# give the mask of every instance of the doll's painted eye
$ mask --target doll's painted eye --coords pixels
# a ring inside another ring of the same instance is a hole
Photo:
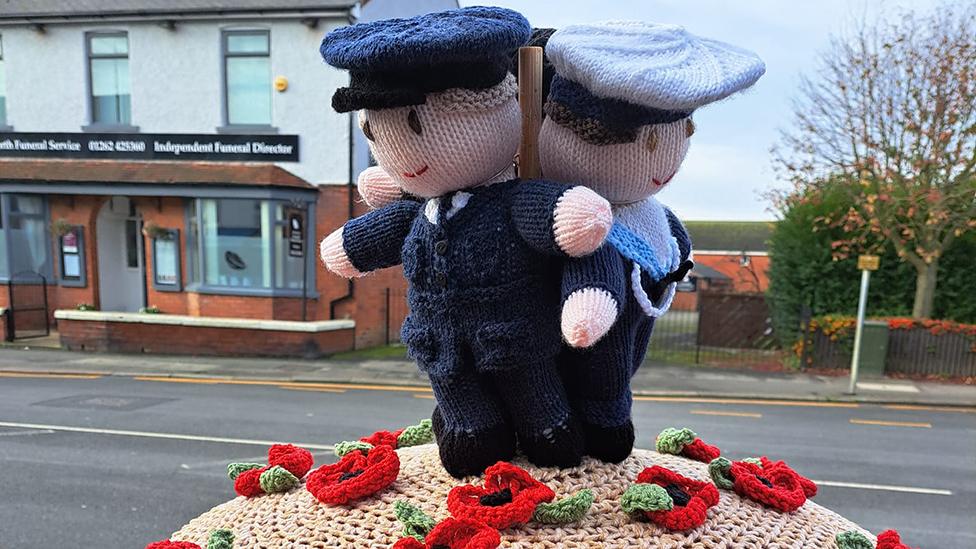
[[[365,120],[362,125],[361,128],[364,135],[369,141],[375,141],[375,138],[371,130],[371,126],[370,125],[369,120]]]
[[[686,118],[686,138],[690,138],[695,132],[695,124],[691,118]]]
[[[422,135],[422,127],[417,112],[413,109],[411,109],[408,115],[408,124],[413,131],[418,135]]]
[[[648,150],[652,152],[656,149],[658,142],[658,137],[656,129],[652,127],[649,134],[646,142],[646,146]]]

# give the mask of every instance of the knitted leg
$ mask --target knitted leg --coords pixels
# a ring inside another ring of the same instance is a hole
[[[556,368],[555,359],[522,365],[515,369],[491,373],[502,400],[506,406],[518,436],[520,449],[533,464],[540,466],[572,467],[579,464],[584,450],[584,440],[578,423],[572,413],[565,390]]]
[[[447,471],[456,478],[482,474],[485,468],[499,461],[509,460],[514,456],[516,445],[514,432],[506,418],[502,404],[491,388],[471,370],[443,376],[431,375],[430,380],[437,402],[432,418],[433,427],[442,463]]]

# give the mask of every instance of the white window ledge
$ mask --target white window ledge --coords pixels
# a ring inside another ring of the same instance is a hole
[[[95,321],[200,327],[241,329],[315,333],[355,328],[355,320],[330,320],[305,322],[293,321],[190,316],[182,315],[91,311],[57,310],[54,314],[55,319],[62,320]]]

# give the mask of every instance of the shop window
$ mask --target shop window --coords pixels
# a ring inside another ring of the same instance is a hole
[[[130,82],[127,33],[93,33],[88,35],[91,117],[92,126],[126,126],[131,124]]]
[[[225,116],[227,126],[270,126],[272,122],[272,83],[270,63],[270,36],[268,31],[227,31],[223,33],[225,89]]]
[[[50,253],[46,204],[43,196],[29,195],[5,194],[2,198],[2,235],[0,247],[0,273],[7,277],[23,273],[34,272],[50,279],[52,268]]]
[[[247,199],[196,199],[191,201],[188,212],[187,239],[188,275],[194,289],[240,293],[272,294],[284,290],[286,294],[301,292],[304,285],[310,283],[307,273],[311,263],[306,256],[308,249],[307,207],[304,203],[297,205],[282,201]]]
[[[6,86],[4,61],[2,36],[0,36],[0,127],[7,126],[6,103]]]
[[[160,291],[180,291],[182,287],[181,267],[179,245],[179,230],[171,229],[156,229],[151,237],[153,272],[153,288]]]
[[[60,285],[68,287],[85,287],[87,283],[86,263],[84,243],[84,228],[80,226],[69,226],[63,226],[62,233],[57,237],[59,259],[60,277]]]

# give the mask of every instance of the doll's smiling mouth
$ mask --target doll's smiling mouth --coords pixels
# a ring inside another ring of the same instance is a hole
[[[657,186],[662,186],[667,184],[672,180],[676,173],[677,172],[673,172],[672,174],[662,181],[656,178],[652,178],[653,183]]]
[[[429,169],[429,165],[426,164],[421,168],[412,173],[405,172],[402,174],[404,177],[411,178],[417,177],[422,175]]]

